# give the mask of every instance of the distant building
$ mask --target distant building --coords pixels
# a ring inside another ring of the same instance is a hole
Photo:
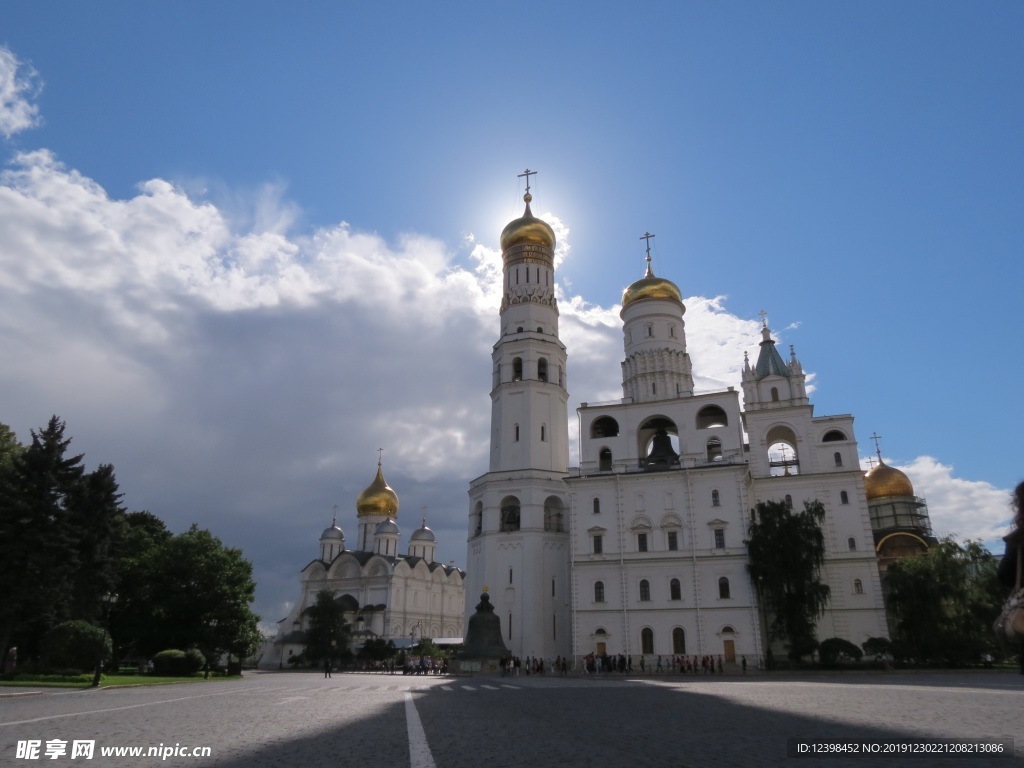
[[[335,520],[320,536],[318,554],[300,573],[301,594],[288,616],[280,621],[276,637],[264,650],[261,666],[271,668],[287,666],[289,657],[302,652],[307,624],[303,611],[314,603],[319,592],[327,589],[345,610],[345,619],[352,626],[355,642],[374,637],[392,640],[399,646],[408,645],[413,639],[462,637],[464,627],[464,571],[435,561],[436,537],[423,518],[422,525],[410,535],[407,554],[399,554],[400,531],[396,521],[399,504],[398,495],[386,484],[380,462],[375,479],[357,499],[358,526],[354,546],[347,549],[345,534]]]
[[[559,337],[554,270],[554,233],[548,225],[531,214],[529,192],[524,215],[507,226],[501,236],[504,287],[499,334],[492,356],[490,471],[470,483],[467,595],[475,597],[488,586],[505,643],[514,655],[548,658],[599,653],[657,656],[710,654],[728,661],[764,656],[761,617],[747,569],[746,533],[756,503],[775,499],[800,508],[805,500],[824,504],[827,557],[823,575],[831,589],[831,601],[817,628],[818,638],[840,637],[856,643],[887,633],[872,527],[851,415],[815,416],[806,392],[805,375],[791,347],[789,361],[782,360],[765,321],[756,363],[745,362],[742,374],[743,406],[735,389],[696,393],[686,340],[682,294],[673,282],[653,275],[648,248],[646,275],[628,287],[622,297],[624,352],[621,399],[608,403],[583,403],[578,411],[580,467],[568,468],[567,352]]]

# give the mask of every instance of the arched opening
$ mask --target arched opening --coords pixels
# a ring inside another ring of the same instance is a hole
[[[856,551],[857,547],[856,545],[856,541],[855,537],[848,537],[848,547],[849,551]]]
[[[637,434],[638,444],[638,455],[642,457],[639,461],[640,467],[646,471],[658,471],[670,469],[679,466],[679,433],[674,421],[663,416],[656,416],[648,419],[642,424]]]
[[[713,507],[720,507],[720,492],[715,488],[712,492],[711,501]]]
[[[613,467],[613,459],[611,450],[607,448],[603,448],[599,454],[599,471],[606,472],[612,471]]]
[[[670,599],[674,601],[681,600],[681,584],[679,579],[673,578],[670,582]]]
[[[546,358],[540,358],[538,362],[538,379],[542,382],[548,382],[548,363]]]
[[[854,579],[854,594],[864,594],[863,584],[860,579]]]
[[[521,381],[523,377],[523,359],[518,357],[513,359],[513,381],[516,382]]]
[[[846,441],[847,439],[846,435],[840,430],[830,430],[823,436],[822,440],[823,442]]]
[[[675,627],[672,632],[673,654],[681,655],[686,654],[685,637],[685,633],[683,629],[679,627]]]
[[[650,601],[650,586],[648,581],[645,579],[640,581],[639,586],[640,601],[645,602]]]
[[[722,445],[720,440],[716,437],[712,437],[707,441],[706,448],[706,456],[708,462],[714,462],[723,460],[722,451]]]
[[[704,429],[714,427],[726,427],[728,424],[728,419],[725,411],[719,405],[708,405],[701,409],[696,416],[696,429]]]
[[[849,504],[849,497],[847,491],[843,490],[840,494],[840,498],[841,504]]]
[[[602,581],[597,581],[594,585],[594,602],[601,603],[605,602],[605,592],[604,585]]]
[[[779,392],[777,387],[771,387],[770,394],[770,398],[772,402],[779,402],[780,398],[779,397]]]
[[[728,578],[722,577],[718,579],[719,597],[721,599],[730,599],[730,587]]]
[[[644,627],[641,631],[641,649],[643,654],[654,654],[654,634],[652,629]]]
[[[796,437],[793,431],[788,426],[774,426],[768,433],[766,439],[768,446],[769,472],[773,477],[795,475],[799,474],[799,460]]]
[[[564,532],[564,506],[561,500],[555,496],[550,496],[545,500],[544,512],[545,530],[553,532]]]
[[[479,500],[474,507],[473,518],[473,536],[479,536],[482,532],[483,504]]]
[[[501,515],[500,530],[503,532],[515,532],[520,530],[520,502],[518,498],[513,496],[507,496],[502,501],[500,507],[500,517]]]
[[[602,416],[591,423],[590,434],[590,438],[614,437],[619,435],[619,426],[616,420],[609,416]]]
[[[834,452],[833,459],[834,457],[834,465],[838,468],[843,466],[843,462],[841,453],[837,451],[838,452]]]
[[[596,497],[593,500],[593,514],[600,514],[600,499]]]

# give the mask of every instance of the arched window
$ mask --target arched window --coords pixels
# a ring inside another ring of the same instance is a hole
[[[542,382],[548,382],[548,364],[546,358],[540,358],[538,362],[538,379]]]
[[[609,416],[604,416],[597,419],[591,424],[590,433],[590,438],[611,437],[618,436],[619,432],[619,426],[616,420]]]
[[[513,381],[521,381],[523,377],[523,363],[522,358],[516,357],[513,361]]]
[[[706,445],[707,457],[707,462],[722,461],[722,447],[721,442],[717,437],[713,437],[708,440]]]
[[[643,654],[654,654],[654,637],[653,630],[649,628],[643,628],[641,632],[641,650]]]
[[[823,436],[822,440],[823,442],[844,441],[848,439],[842,431],[836,430],[831,430]]]
[[[604,585],[602,581],[597,581],[594,585],[594,602],[601,603],[605,602],[605,594]]]
[[[833,455],[835,467],[842,467],[843,465],[842,457],[841,453],[837,451]]]
[[[482,531],[483,503],[478,501],[474,509],[474,516],[473,525],[474,531],[473,536],[479,536]]]
[[[769,471],[771,476],[784,476],[800,474],[796,435],[792,429],[786,426],[778,425],[768,431],[766,438],[768,449]]]
[[[520,438],[520,428],[518,424],[514,424],[514,442],[519,442]]]
[[[555,496],[550,496],[545,501],[544,511],[545,515],[545,530],[552,532],[564,532],[564,507],[561,499]]]
[[[770,391],[771,402],[778,402],[780,398],[779,397],[779,393],[777,387],[772,387]]]
[[[679,627],[675,627],[672,632],[673,654],[686,654],[685,639],[685,633],[683,629]]]
[[[641,580],[639,584],[640,601],[645,602],[650,600],[650,586],[648,580]]]
[[[546,425],[541,424],[540,436],[541,442],[546,442]]]
[[[515,532],[520,530],[520,503],[517,497],[509,496],[502,500],[500,508],[501,521],[500,530],[503,532]]]
[[[849,497],[847,491],[843,490],[840,495],[841,504],[849,504]]]
[[[723,427],[728,426],[728,420],[726,412],[719,405],[708,405],[701,409],[696,416],[696,429],[704,429],[714,427]]]
[[[612,471],[613,467],[613,459],[611,450],[607,448],[603,448],[599,454],[599,471],[605,472]]]
[[[670,600],[681,600],[681,585],[679,579],[673,578],[670,582]]]
[[[600,514],[600,499],[596,497],[593,500],[593,514]]]
[[[854,551],[857,549],[856,544],[856,539],[853,537],[848,537],[848,548],[850,551]]]
[[[712,491],[711,502],[713,507],[720,507],[720,492],[716,489]]]
[[[722,577],[718,580],[719,598],[722,599],[730,599],[730,590],[729,581],[727,577]]]
[[[859,579],[854,579],[854,594],[863,594],[864,592],[862,581]]]

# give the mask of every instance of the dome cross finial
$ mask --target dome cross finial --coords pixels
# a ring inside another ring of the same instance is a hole
[[[767,316],[767,312],[763,309],[758,313],[761,318],[762,322],[762,328],[765,329],[767,328],[767,322],[766,320]]]
[[[645,234],[638,238],[646,241],[646,257],[647,267],[646,274],[648,277],[653,276],[651,266],[651,254],[650,239],[656,236],[648,231],[645,231]]]
[[[382,467],[382,456],[383,448],[378,448],[378,465]]]
[[[524,172],[518,175],[519,178],[526,177],[526,188],[524,197],[524,201],[528,203],[532,200],[532,196],[530,193],[530,176],[538,174],[536,171],[532,171],[527,167]]]
[[[880,450],[879,442],[881,438],[877,433],[873,432],[870,438],[874,441],[877,455],[880,463],[882,463],[882,456]]]

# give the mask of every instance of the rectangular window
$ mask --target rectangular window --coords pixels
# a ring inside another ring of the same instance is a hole
[[[638,552],[648,552],[647,539],[647,533],[640,533],[637,537]]]
[[[725,549],[725,534],[724,529],[714,529],[714,536],[715,548],[720,549]]]
[[[600,535],[594,535],[593,538],[593,554],[601,554],[603,551],[603,537]]]
[[[678,551],[678,539],[677,532],[673,531],[669,531],[667,535],[668,550],[673,551]]]

